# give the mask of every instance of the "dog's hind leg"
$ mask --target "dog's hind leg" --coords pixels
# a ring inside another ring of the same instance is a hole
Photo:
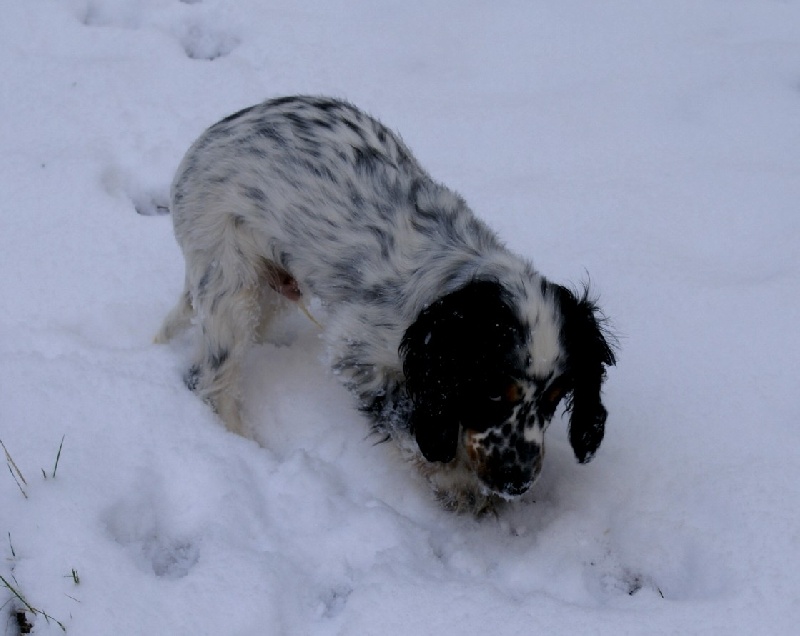
[[[258,318],[258,289],[252,286],[236,289],[222,288],[215,293],[202,294],[195,302],[201,330],[201,340],[193,363],[184,378],[187,387],[209,404],[232,432],[242,434],[240,379],[241,365],[249,347],[254,341],[256,323]]]
[[[251,234],[233,217],[220,217],[215,227],[203,237],[206,244],[199,249],[185,250],[187,270],[195,319],[200,328],[200,342],[193,362],[185,376],[186,385],[215,410],[229,430],[243,435],[241,412],[241,365],[248,350],[254,342],[260,313],[259,296],[261,257]]]

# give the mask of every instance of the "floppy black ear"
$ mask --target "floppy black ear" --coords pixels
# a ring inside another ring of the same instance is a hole
[[[522,339],[521,327],[505,299],[505,290],[496,281],[472,281],[460,289],[444,296],[422,311],[405,332],[400,348],[407,390],[413,404],[410,420],[411,428],[421,452],[428,461],[449,462],[455,458],[465,401],[476,379],[488,369],[501,369],[512,363],[504,358],[513,355]]]
[[[451,462],[456,456],[459,430],[459,420],[445,412],[437,413],[431,412],[430,405],[419,405],[413,411],[410,419],[411,429],[416,439],[419,448],[425,458],[430,462]]]
[[[454,412],[449,413],[444,402],[445,395],[451,392],[452,374],[448,351],[452,348],[446,326],[452,321],[449,303],[440,301],[423,311],[405,333],[400,348],[407,389],[413,405],[410,420],[410,428],[424,457],[431,462],[448,462],[454,460],[457,450],[459,422]]]
[[[561,339],[567,355],[567,365],[571,383],[571,395],[566,407],[570,413],[569,439],[576,457],[580,463],[586,463],[592,459],[603,439],[607,412],[601,401],[601,387],[606,375],[605,367],[615,365],[616,361],[610,334],[603,328],[604,318],[596,304],[588,295],[588,290],[584,290],[580,298],[564,287],[556,285],[556,293],[563,319]]]

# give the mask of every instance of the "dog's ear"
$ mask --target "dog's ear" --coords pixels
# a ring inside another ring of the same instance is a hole
[[[514,355],[522,338],[520,325],[505,299],[505,290],[496,281],[471,281],[460,289],[444,296],[422,311],[404,334],[400,348],[407,390],[413,404],[410,423],[421,452],[430,461],[449,462],[455,458],[464,405],[477,378],[491,370],[504,368],[513,363],[505,358]]]
[[[426,460],[433,462],[441,462],[446,463],[452,461],[456,457],[459,429],[459,420],[446,412],[432,412],[429,405],[420,405],[415,407],[410,419],[411,429],[416,439],[419,448]]]
[[[409,327],[404,335],[400,349],[407,388],[413,407],[410,418],[410,428],[424,457],[431,462],[450,462],[456,457],[459,429],[459,422],[454,413],[448,413],[445,402],[446,396],[451,390],[452,375],[448,373],[447,350],[451,348],[448,342],[447,333],[442,327],[444,322],[449,322],[443,314],[441,306],[436,305],[423,311],[415,322]]]
[[[616,363],[612,337],[604,326],[605,320],[596,303],[590,299],[586,288],[579,298],[565,287],[555,286],[557,299],[562,317],[562,328],[561,339],[567,355],[567,372],[571,381],[571,394],[567,403],[567,409],[570,413],[569,440],[576,457],[580,463],[586,463],[592,459],[603,439],[607,412],[601,401],[601,389],[606,373],[606,367]]]

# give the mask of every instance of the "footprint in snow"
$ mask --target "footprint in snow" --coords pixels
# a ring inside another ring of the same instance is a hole
[[[651,592],[663,599],[665,596],[662,590],[652,577],[614,562],[610,557],[602,562],[591,562],[586,566],[584,575],[587,587],[594,596],[603,599],[623,595],[633,596],[643,592]]]
[[[198,561],[200,554],[199,548],[194,541],[170,531],[168,518],[159,511],[159,506],[155,497],[141,494],[119,502],[108,511],[104,520],[110,538],[120,545],[142,571],[151,572],[157,577],[169,579],[178,579],[187,576]]]
[[[217,30],[207,25],[196,24],[187,28],[179,38],[186,55],[191,59],[212,61],[230,54],[240,43],[239,39],[232,34]]]
[[[131,3],[127,0],[109,0],[105,3],[89,2],[81,13],[77,17],[87,27],[111,27],[131,30],[150,29],[167,33],[178,40],[187,57],[198,60],[214,60],[226,56],[240,45],[239,37],[219,26],[217,18],[211,12],[202,10],[200,0],[181,0],[181,4],[187,5],[183,11],[175,12],[166,4]]]

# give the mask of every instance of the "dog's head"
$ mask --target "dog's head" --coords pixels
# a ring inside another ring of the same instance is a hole
[[[474,281],[429,305],[406,331],[400,348],[408,391],[413,403],[411,426],[421,453],[430,462],[450,462],[461,456],[489,491],[507,498],[525,493],[540,472],[544,449],[544,431],[564,397],[570,412],[570,442],[580,463],[589,461],[602,441],[606,416],[600,393],[606,366],[615,364],[614,355],[602,329],[598,309],[585,293],[581,298],[563,287],[542,282],[542,300],[535,316],[519,316],[509,293],[496,281]]]

